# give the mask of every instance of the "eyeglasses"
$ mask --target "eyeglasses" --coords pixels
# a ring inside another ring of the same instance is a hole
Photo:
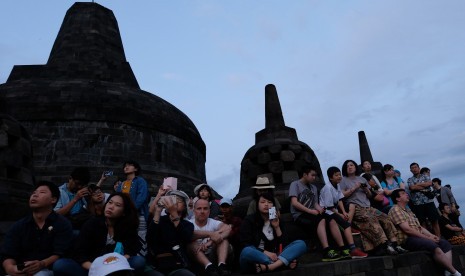
[[[94,192],[93,191],[92,196],[97,195],[99,195],[103,193],[103,192],[99,190]]]

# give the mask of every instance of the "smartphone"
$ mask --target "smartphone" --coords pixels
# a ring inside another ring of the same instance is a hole
[[[23,271],[25,268],[25,263],[19,263],[21,264],[17,264],[17,270],[19,271]]]
[[[113,176],[113,171],[105,171],[104,174],[104,176],[109,177],[109,176]]]
[[[270,208],[269,211],[269,219],[272,220],[276,218],[276,209],[274,206]]]

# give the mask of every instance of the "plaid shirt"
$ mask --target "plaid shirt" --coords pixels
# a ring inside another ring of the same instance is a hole
[[[421,232],[421,226],[418,220],[413,212],[409,209],[404,209],[400,206],[396,204],[390,210],[388,215],[390,219],[397,229],[397,240],[398,244],[404,244],[408,236],[400,227],[399,225],[404,222],[407,222],[410,227],[417,230]]]

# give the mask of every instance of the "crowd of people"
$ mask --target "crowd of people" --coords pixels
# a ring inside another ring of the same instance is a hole
[[[380,178],[372,172],[371,161],[363,161],[360,168],[354,160],[346,160],[341,168],[331,167],[327,169],[328,181],[320,191],[315,184],[317,168],[303,167],[298,179],[290,183],[289,192],[290,212],[295,223],[310,239],[304,241],[291,236],[281,222],[281,207],[274,194],[274,186],[268,177],[259,176],[252,188],[253,194],[245,218],[235,216],[232,199],[215,200],[212,188],[203,182],[195,187],[193,198],[180,190],[161,185],[154,197],[150,197],[147,183],[141,175],[141,166],[135,161],[125,161],[122,167],[126,178],[115,182],[113,192],[109,194],[102,191],[101,183],[109,176],[104,172],[98,183],[89,185],[90,175],[88,168],[78,167],[71,173],[67,182],[59,186],[47,181],[38,181],[29,200],[31,214],[15,223],[6,235],[0,253],[3,275],[68,275],[72,276],[137,275],[155,276],[166,275],[229,275],[236,268],[244,273],[263,273],[284,269],[295,269],[298,265],[298,259],[312,248],[321,249],[322,261],[333,261],[356,258],[364,258],[370,255],[399,255],[409,251],[426,250],[432,254],[435,261],[445,269],[445,275],[461,275],[452,264],[451,244],[465,244],[465,233],[459,221],[459,207],[449,187],[443,186],[439,178],[430,179],[430,170],[415,163],[410,164],[411,177],[404,183],[399,171],[389,164],[384,165]],[[362,249],[355,246],[354,235],[361,235]],[[308,245],[313,242],[317,244],[313,247]]]

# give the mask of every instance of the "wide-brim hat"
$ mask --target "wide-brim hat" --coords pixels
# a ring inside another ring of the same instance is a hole
[[[184,200],[186,208],[188,206],[189,200],[190,200],[188,195],[184,192],[180,190],[171,190],[167,192],[166,195],[175,195],[180,197]]]
[[[130,266],[126,258],[122,255],[116,252],[112,252],[99,257],[94,260],[91,265],[88,275],[91,276],[104,276],[114,272],[126,270],[134,270]]]
[[[262,189],[275,188],[275,186],[270,183],[270,181],[268,177],[258,177],[256,183],[256,185],[251,187],[252,188],[258,189]]]
[[[202,187],[206,186],[210,187],[208,184],[202,183],[198,185],[194,188],[194,194],[197,195],[198,193],[198,191],[200,191]]]

